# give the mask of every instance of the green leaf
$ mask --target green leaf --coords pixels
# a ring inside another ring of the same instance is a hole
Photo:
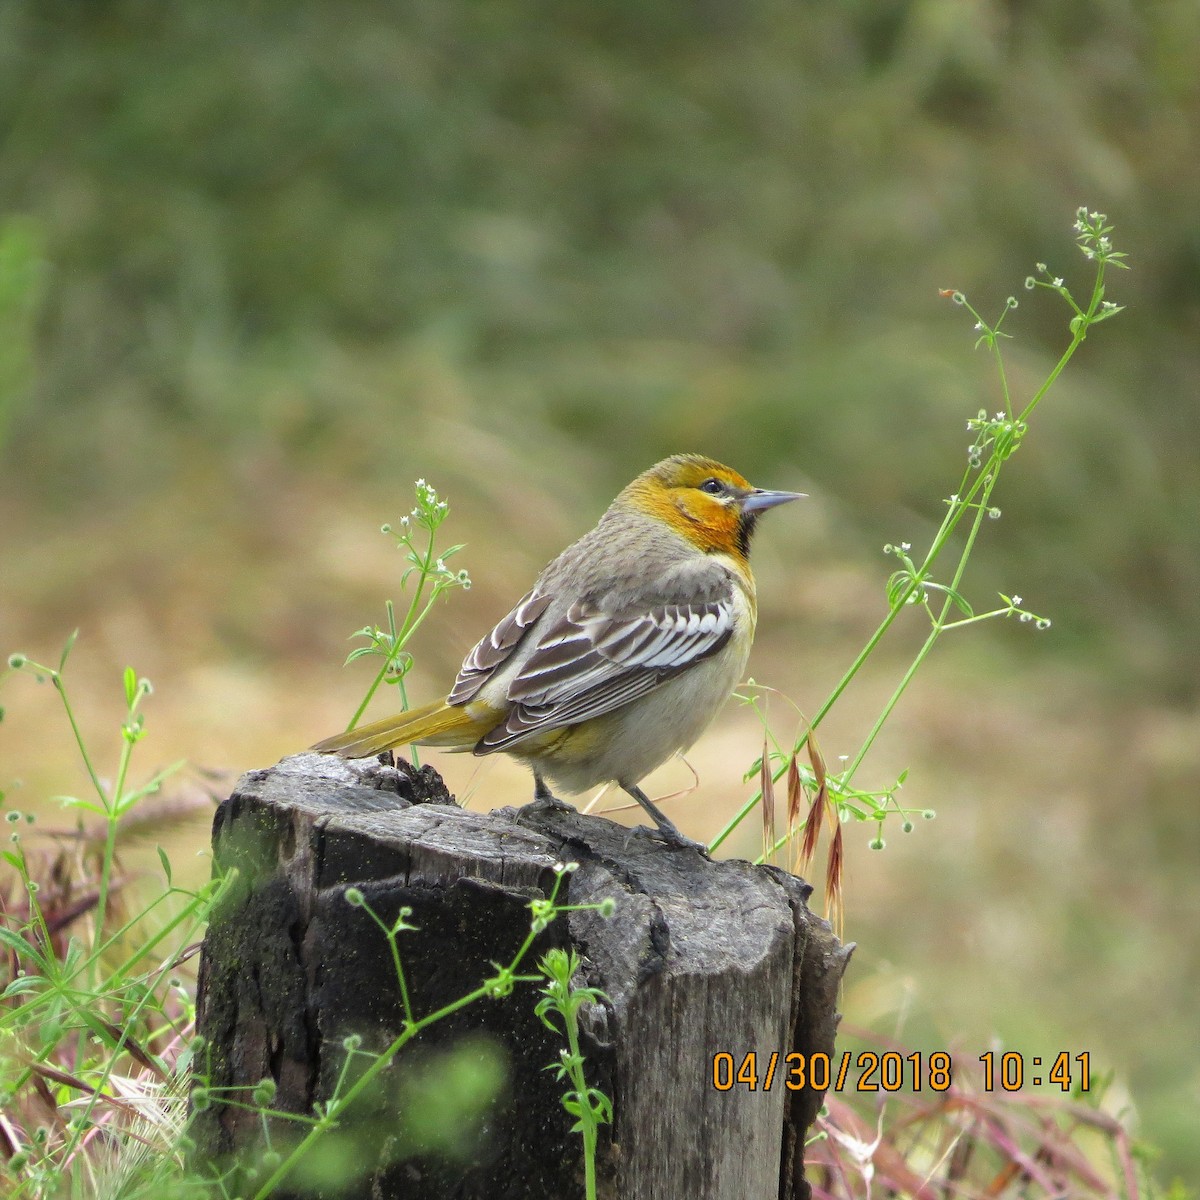
[[[108,816],[108,809],[96,802],[85,800],[74,796],[60,795],[52,798],[65,808],[72,809],[81,809],[102,816]]]
[[[0,999],[5,999],[38,990],[46,986],[48,982],[45,977],[38,975],[28,975],[12,980],[0,993]]]
[[[14,930],[0,926],[0,945],[4,945],[21,957],[37,963],[44,971],[47,966],[45,957],[34,945]]]
[[[181,759],[156,772],[153,776],[142,785],[136,789],[123,795],[118,801],[116,808],[117,814],[123,814],[137,802],[147,795],[157,793],[166,779],[178,772],[186,765],[187,760]],[[139,731],[138,738],[143,735]]]
[[[127,707],[132,709],[137,701],[137,681],[136,674],[132,666],[126,666],[123,678]]]
[[[943,593],[969,618],[975,615],[973,609],[963,596],[951,587],[939,584],[930,583],[925,586]]]
[[[901,597],[905,592],[912,581],[912,577],[908,572],[901,570],[893,573],[887,581],[886,590],[889,606],[894,608],[899,602]]]
[[[168,856],[160,844],[156,848],[159,859],[162,866],[168,887],[172,887],[172,868]]]
[[[77,628],[67,637],[60,659],[58,670],[60,674],[65,668],[69,656],[81,631]]]

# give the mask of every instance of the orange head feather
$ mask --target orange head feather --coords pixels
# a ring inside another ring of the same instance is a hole
[[[725,553],[744,565],[748,562],[749,544],[759,514],[767,508],[797,497],[797,493],[765,491],[754,487],[738,472],[708,457],[692,454],[679,454],[661,461],[638,477],[625,488],[620,498],[642,512],[655,517],[706,554]]]

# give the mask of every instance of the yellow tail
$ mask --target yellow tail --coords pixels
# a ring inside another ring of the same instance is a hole
[[[473,745],[490,728],[490,722],[474,720],[462,706],[450,706],[443,699],[322,740],[311,748],[316,752],[335,753],[347,758],[360,758],[373,756],[391,748],[415,743],[463,748]]]

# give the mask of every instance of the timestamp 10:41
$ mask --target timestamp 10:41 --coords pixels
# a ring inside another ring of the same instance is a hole
[[[1044,1059],[1040,1056],[1030,1056],[1017,1052],[1006,1052],[998,1055],[990,1050],[979,1057],[984,1067],[984,1091],[994,1091],[998,1085],[1002,1090],[1012,1092],[1021,1090],[1027,1082],[1037,1087],[1045,1083],[1059,1086],[1063,1092],[1070,1092],[1076,1085],[1081,1093],[1088,1091],[1090,1083],[1090,1054],[1085,1052],[1072,1056],[1066,1051],[1061,1051],[1051,1059]],[[1049,1069],[1044,1076],[1038,1069],[1049,1063]],[[1026,1059],[1030,1065],[1027,1080]],[[1073,1072],[1072,1063],[1079,1064]]]

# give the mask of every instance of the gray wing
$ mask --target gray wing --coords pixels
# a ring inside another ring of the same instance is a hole
[[[646,610],[611,614],[583,601],[573,604],[564,616],[545,630],[538,644],[509,685],[507,697],[513,706],[505,720],[485,735],[475,748],[477,755],[500,750],[538,732],[575,724],[608,713],[650,692],[664,680],[721,651],[733,632],[733,584],[728,580],[722,595],[707,602],[659,605]]]
[[[462,705],[473,699],[498,668],[502,666],[524,638],[529,629],[544,612],[551,602],[552,596],[539,593],[536,587],[523,597],[505,618],[468,653],[446,701],[452,705]]]

